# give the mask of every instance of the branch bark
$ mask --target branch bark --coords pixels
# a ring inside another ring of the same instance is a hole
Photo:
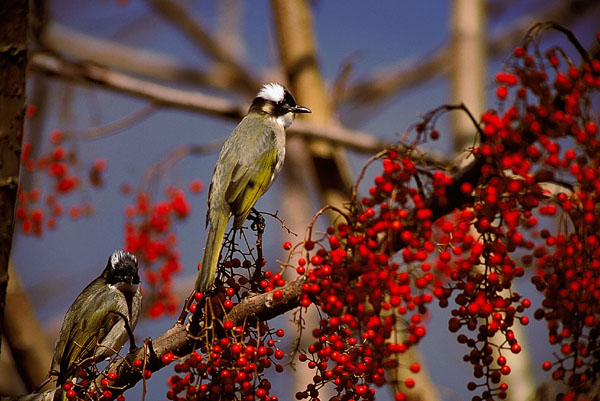
[[[20,160],[26,97],[25,86],[25,79],[27,63],[28,0],[6,0],[0,10],[0,40],[0,235],[2,239],[0,243],[0,334],[5,331],[3,320],[8,279],[8,265],[11,248],[14,222],[14,214],[19,176]]]

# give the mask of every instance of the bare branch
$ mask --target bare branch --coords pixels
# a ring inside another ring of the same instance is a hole
[[[157,107],[173,108],[192,111],[220,118],[236,121],[242,118],[246,111],[244,107],[228,100],[191,91],[176,89],[137,78],[99,66],[83,63],[75,63],[47,53],[35,53],[31,60],[31,67],[35,70],[70,81],[98,85],[104,88],[151,101]],[[326,140],[338,146],[344,146],[359,152],[372,153],[381,149],[386,143],[369,134],[350,130],[340,127],[318,125],[301,121],[296,121],[290,130],[290,135],[299,135],[316,139]]]
[[[158,84],[124,74],[99,66],[87,63],[70,62],[57,56],[46,53],[37,53],[32,56],[30,66],[35,70],[76,82],[95,84],[114,91],[131,95],[149,100],[161,107],[168,107],[199,112],[224,118],[239,119],[246,111],[230,101],[224,99],[206,95],[197,92],[181,90]]]
[[[292,135],[299,135],[311,139],[317,139],[329,141],[335,145],[342,145],[347,148],[363,153],[370,154],[390,145],[390,143],[381,140],[371,134],[345,128],[341,126],[315,124],[300,120],[295,122],[288,132]]]
[[[179,82],[222,89],[228,88],[227,83],[219,80],[218,76],[187,65],[183,62],[168,55],[121,44],[112,41],[91,36],[57,23],[50,23],[44,33],[42,38],[44,46],[61,54],[80,60],[92,61],[97,64],[114,67],[122,71],[149,78]]]
[[[92,140],[116,134],[144,119],[153,114],[156,110],[156,106],[152,103],[151,103],[119,120],[114,121],[103,125],[94,126],[87,129],[80,133],[83,138],[90,140]]]
[[[5,315],[5,327],[4,334],[7,345],[11,350],[17,369],[27,389],[32,392],[45,378],[51,365],[52,355],[50,347],[46,340],[44,332],[38,320],[34,309],[23,287],[18,274],[11,261],[9,261],[9,272],[10,280],[8,284]]]
[[[160,15],[172,24],[173,27],[181,31],[200,49],[206,53],[218,63],[218,68],[225,69],[222,73],[224,79],[230,79],[232,87],[243,89],[248,93],[255,94],[260,85],[246,69],[213,38],[205,27],[200,22],[193,18],[194,13],[177,0],[149,0],[149,2]],[[219,71],[214,71],[213,74],[217,73]]]

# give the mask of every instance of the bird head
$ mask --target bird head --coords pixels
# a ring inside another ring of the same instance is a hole
[[[303,113],[311,113],[310,109],[296,104],[295,100],[287,88],[278,83],[268,83],[263,86],[253,101],[249,109],[249,113],[253,112],[273,117],[285,128],[288,128],[294,120],[296,114]]]
[[[140,281],[138,273],[138,262],[136,257],[132,253],[122,250],[117,250],[110,256],[106,267],[102,275],[104,277],[108,284],[114,285],[122,291],[135,291],[139,285]]]

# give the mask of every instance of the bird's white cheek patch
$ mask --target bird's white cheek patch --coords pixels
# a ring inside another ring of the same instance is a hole
[[[285,129],[286,129],[291,125],[294,120],[294,116],[295,117],[293,113],[287,113],[283,115],[278,117],[277,116],[276,122],[280,125]]]

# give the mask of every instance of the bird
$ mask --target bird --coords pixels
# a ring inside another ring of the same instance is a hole
[[[228,222],[233,215],[233,229],[239,231],[257,201],[270,187],[282,169],[285,155],[286,131],[295,119],[296,114],[312,112],[306,107],[297,105],[295,99],[285,86],[275,82],[271,82],[264,85],[253,100],[246,115],[231,133],[221,148],[210,182],[206,220],[208,231],[202,262],[195,283],[195,290],[201,292],[208,290],[214,282],[223,239]]]
[[[76,375],[77,368],[84,368],[108,358],[121,349],[129,338],[131,350],[136,349],[133,332],[140,316],[142,301],[137,259],[133,254],[123,250],[116,250],[111,255],[101,275],[85,287],[67,311],[56,343],[50,371],[50,376],[57,376],[57,385],[61,386]]]

